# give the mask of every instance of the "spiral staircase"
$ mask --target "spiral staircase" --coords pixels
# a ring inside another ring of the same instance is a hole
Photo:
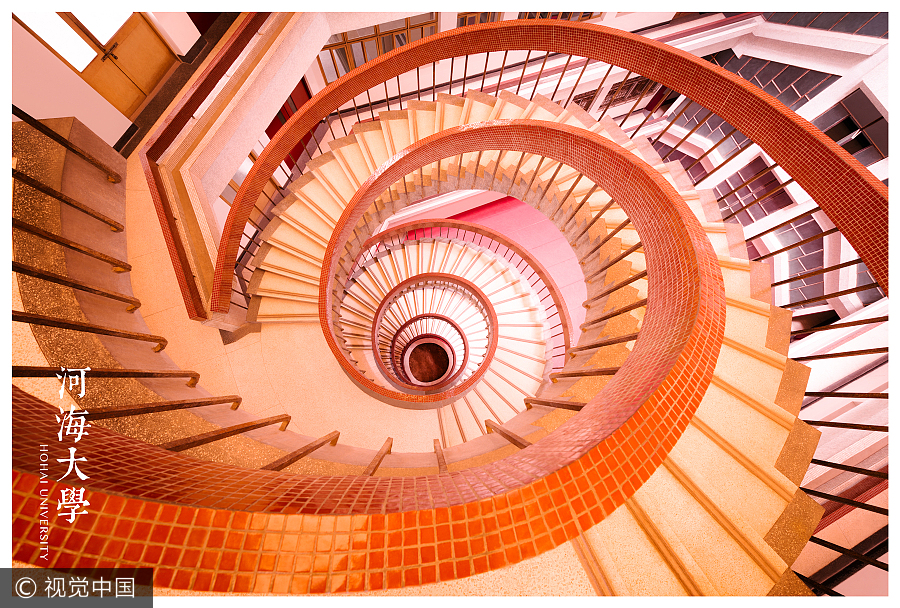
[[[822,508],[799,489],[819,434],[797,418],[808,371],[787,357],[790,312],[772,306],[763,264],[748,261],[741,229],[723,223],[711,192],[695,189],[679,163],[663,161],[645,138],[630,139],[609,117],[596,121],[576,106],[562,107],[545,98],[469,91],[464,97],[443,94],[357,124],[289,185],[253,261],[248,320],[289,335],[303,325],[322,329],[326,344],[307,347],[323,369],[339,367],[363,394],[403,413],[381,449],[344,445],[338,434],[303,431],[322,424],[282,414],[261,420],[237,408],[240,396],[212,397],[217,391],[158,351],[135,348],[133,340],[166,342],[150,333],[138,310],[120,311],[108,295],[83,296],[71,282],[54,282],[54,311],[45,310],[47,273],[19,278],[15,296],[23,311],[69,317],[62,333],[33,328],[45,362],[19,374],[48,376],[57,366],[97,366],[152,373],[105,381],[101,396],[71,397],[88,411],[95,428],[83,439],[86,453],[99,459],[107,440],[134,455],[120,472],[101,471],[87,486],[93,504],[157,504],[162,514],[205,531],[207,513],[230,533],[245,529],[246,543],[231,546],[232,568],[213,544],[198,547],[200,561],[152,549],[183,546],[178,537],[130,539],[146,549],[112,555],[110,542],[90,562],[156,567],[160,586],[191,591],[290,593],[406,591],[422,593],[490,592],[493,582],[523,565],[578,558],[594,592],[606,595],[750,595],[810,593],[790,569],[822,515]],[[457,190],[489,190],[514,197],[546,215],[579,260],[586,287],[582,325],[536,256],[494,231],[463,220],[415,221],[383,230],[384,222],[399,211]],[[457,138],[491,129],[577,136],[630,168],[642,188],[657,188],[670,206],[654,225],[602,180],[566,162],[528,151],[487,147],[440,156]],[[50,431],[55,403],[45,386],[31,391],[46,402],[14,390],[14,500],[34,484],[24,465],[24,443]],[[653,308],[684,297],[663,287],[663,256],[686,263],[706,297],[696,310],[656,317],[639,350]],[[28,237],[16,231],[13,246],[19,267],[56,254],[55,274],[76,277],[99,266],[55,245],[35,253]],[[673,349],[662,377],[692,353],[701,363],[655,386],[636,389],[652,350]],[[215,470],[263,488],[257,494],[221,493],[198,473]],[[86,221],[65,205],[50,203],[50,229],[65,234]],[[653,409],[649,404],[668,403],[664,388],[698,381],[682,410]],[[671,224],[686,235],[684,252],[647,245]],[[337,498],[333,487],[369,492],[369,510]],[[545,471],[540,450],[574,452],[564,466]],[[79,566],[74,535],[54,539],[69,564]],[[77,321],[127,327],[133,336],[74,328]],[[709,323],[684,340],[667,343],[658,336],[679,333],[681,323]],[[13,548],[15,559],[37,564],[37,549],[23,541]],[[91,241],[112,246],[124,258],[121,233],[99,234]],[[102,278],[132,298],[127,272]],[[369,415],[362,399],[339,405],[360,419]],[[145,507],[134,522],[151,521],[158,510]],[[14,505],[14,525],[27,525],[25,511]],[[581,440],[581,452],[558,441]],[[397,450],[425,443],[435,450]],[[167,339],[189,340],[189,328]],[[315,457],[314,473],[303,466]]]

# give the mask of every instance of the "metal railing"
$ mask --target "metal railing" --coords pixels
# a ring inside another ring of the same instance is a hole
[[[448,383],[441,383],[433,387],[419,386],[410,380],[404,370],[400,358],[402,347],[421,334],[422,329],[409,324],[409,321],[430,319],[441,322],[451,330],[450,335],[440,331],[432,325],[424,328],[425,333],[440,335],[451,345],[457,337],[461,350],[456,358],[463,367],[457,368],[451,378],[455,384],[463,382],[477,370],[486,359],[492,339],[491,315],[479,298],[462,284],[437,278],[411,282],[382,301],[379,307],[381,313],[373,318],[372,336],[376,339],[372,346],[382,369],[406,390],[435,392],[446,389]],[[404,342],[403,335],[407,330],[414,332]],[[466,338],[467,334],[481,336],[477,339]],[[434,316],[452,319],[451,324]]]
[[[385,251],[424,239],[440,239],[454,242],[467,243],[491,252],[504,261],[526,281],[545,312],[550,357],[552,361],[552,371],[558,371],[565,363],[565,350],[569,348],[570,330],[566,323],[567,315],[563,309],[565,305],[555,287],[548,284],[544,278],[548,277],[536,260],[523,257],[524,251],[517,251],[479,231],[450,225],[441,226],[416,227],[399,233],[394,228],[385,238],[377,237],[378,241],[362,251],[353,262],[348,277],[353,277]],[[453,221],[436,223],[453,224]],[[336,290],[335,297],[340,296]]]

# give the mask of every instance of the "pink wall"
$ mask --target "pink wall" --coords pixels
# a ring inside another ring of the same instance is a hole
[[[182,56],[186,55],[193,45],[200,37],[199,31],[185,12],[153,12],[145,14],[166,42],[175,53]]]
[[[132,123],[82,79],[80,75],[58,58],[39,41],[16,22],[12,20],[12,103],[37,119],[67,117],[74,116],[112,147]]]

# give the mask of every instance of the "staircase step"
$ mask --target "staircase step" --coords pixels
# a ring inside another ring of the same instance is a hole
[[[383,111],[379,113],[379,123],[381,127],[386,149],[389,156],[395,155],[396,153],[410,145],[410,129],[409,112],[404,110],[395,110],[393,111]]]
[[[296,299],[304,301],[318,300],[318,281],[313,282],[301,280],[281,274],[265,272],[263,273],[254,273],[247,290],[250,295],[271,296],[280,297],[286,299]]]

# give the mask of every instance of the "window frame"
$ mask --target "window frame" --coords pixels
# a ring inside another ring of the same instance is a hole
[[[422,35],[420,39],[438,32],[439,13],[435,12],[404,18],[404,26],[381,30],[381,24],[360,29],[374,28],[374,32],[357,38],[349,38],[346,31],[334,36],[340,36],[341,40],[324,46],[317,55],[316,59],[324,82],[328,85],[358,66],[353,51],[353,45],[359,44],[363,54],[363,61],[367,62],[389,51],[384,51],[382,39],[390,36],[395,48],[408,44],[412,41],[412,31],[421,29]],[[327,52],[330,59],[335,76],[332,80],[327,73],[322,61],[322,54]],[[374,57],[369,56],[366,43],[374,41],[376,53]],[[430,14],[433,18],[412,25],[411,20]],[[346,65],[336,57],[336,51],[342,49],[347,60]],[[394,39],[398,36],[404,36],[406,41],[402,44],[396,45]],[[428,28],[432,28],[431,33],[426,33]],[[339,67],[339,63],[344,72]]]

